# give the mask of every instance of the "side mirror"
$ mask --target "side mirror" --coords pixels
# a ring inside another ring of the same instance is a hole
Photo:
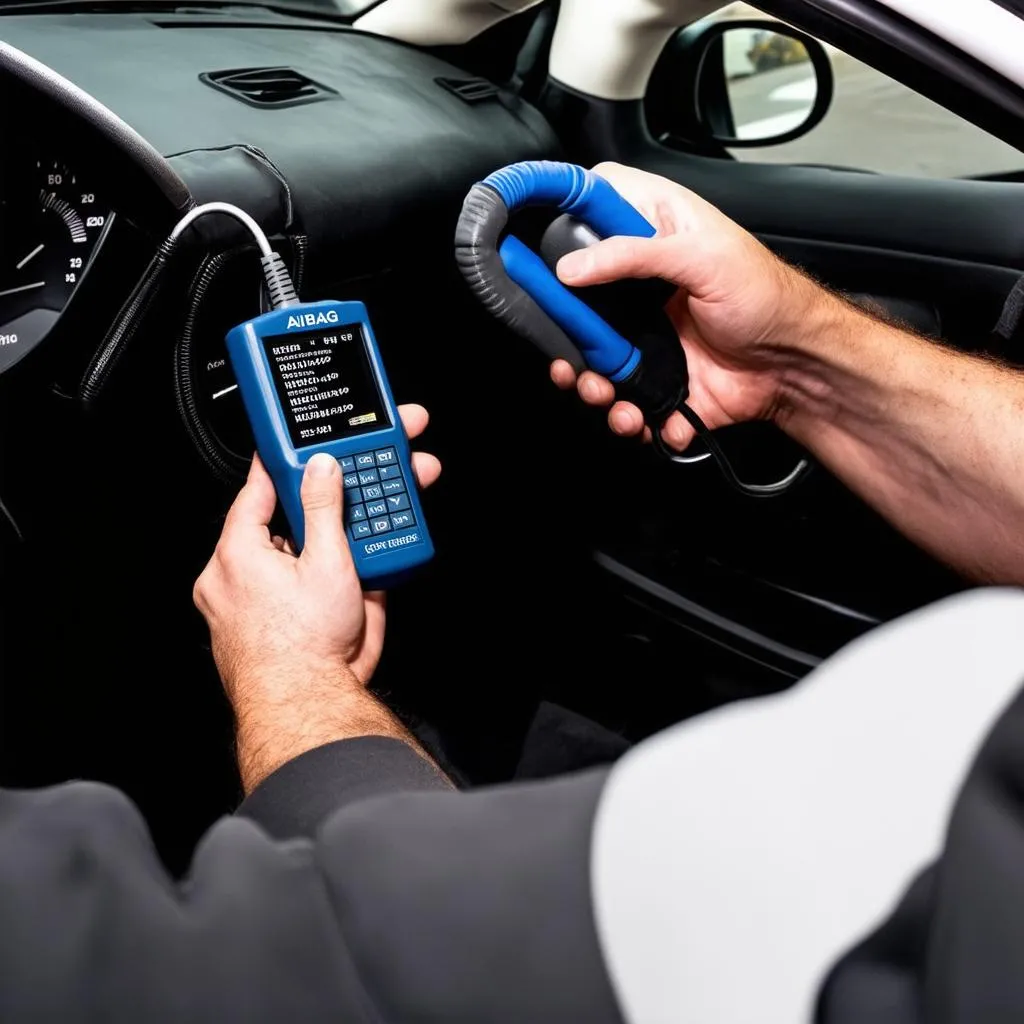
[[[829,56],[819,41],[782,23],[765,20],[704,20],[681,30],[669,43],[653,74],[647,100],[648,117],[653,133],[665,142],[691,146],[705,152],[721,153],[722,149],[767,146],[786,143],[805,135],[820,123],[829,110],[834,93],[834,77]]]

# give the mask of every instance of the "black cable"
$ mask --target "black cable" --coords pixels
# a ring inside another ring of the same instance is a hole
[[[694,429],[697,435],[707,447],[726,480],[739,492],[750,497],[769,498],[780,496],[787,492],[805,476],[809,468],[809,462],[803,459],[791,473],[783,479],[771,484],[759,485],[746,483],[739,479],[728,458],[711,431],[699,416],[683,401],[676,408]],[[651,430],[652,438],[656,449],[666,458],[673,459],[677,456],[667,445],[659,430]]]
[[[222,268],[239,250],[204,256],[190,284],[188,311],[175,345],[174,362],[174,391],[178,412],[192,443],[207,466],[220,481],[234,485],[244,475],[246,462],[232,457],[211,435],[199,410],[196,394],[196,387],[192,364],[194,339],[203,306],[210,288]]]
[[[154,257],[114,321],[100,349],[89,364],[79,389],[80,400],[87,407],[93,403],[105,385],[113,369],[130,344],[154,303],[164,282],[169,263],[176,251],[181,237],[195,221],[210,214],[227,215],[240,222],[254,239],[261,253],[260,262],[274,309],[296,304],[298,300],[291,278],[279,254],[274,251],[261,227],[249,214],[232,204],[217,201],[192,207],[178,222],[167,239],[160,244]]]
[[[0,514],[6,521],[12,530],[19,542],[24,542],[24,537],[13,515],[9,510],[4,502],[0,499]]]
[[[193,364],[196,356],[197,338],[202,312],[211,288],[224,266],[246,250],[235,249],[204,258],[191,283],[188,312],[175,345],[174,364],[174,381],[175,397],[179,415],[194,446],[206,465],[221,482],[235,484],[245,476],[250,460],[232,452],[212,434],[198,406],[196,376]],[[300,290],[303,281],[308,243],[305,235],[292,235],[292,276],[296,290]]]
[[[92,405],[107,382],[113,370],[134,338],[136,332],[145,319],[161,290],[169,263],[177,248],[177,239],[169,238],[160,244],[155,255],[119,312],[99,349],[94,355],[79,386],[79,400],[87,407]]]

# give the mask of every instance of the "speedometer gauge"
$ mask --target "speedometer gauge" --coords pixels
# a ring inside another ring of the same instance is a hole
[[[0,370],[15,360],[49,331],[74,292],[110,216],[90,187],[65,163],[47,159],[34,159],[23,165],[5,168],[0,216]]]

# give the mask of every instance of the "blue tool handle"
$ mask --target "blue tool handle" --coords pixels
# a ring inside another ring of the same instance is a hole
[[[656,230],[641,213],[619,194],[609,182],[592,172],[586,172],[590,177],[589,186],[575,202],[562,205],[563,212],[571,214],[591,227],[603,238],[619,235],[649,238],[656,234]]]
[[[639,351],[615,330],[589,306],[562,285],[540,257],[514,235],[508,235],[502,243],[499,252],[506,271],[513,282],[526,291],[544,312],[575,341],[587,364],[590,368],[615,382],[626,378],[635,370],[640,358]]]
[[[652,238],[656,232],[653,226],[603,178],[594,172],[572,164],[549,161],[525,161],[502,168],[485,178],[482,184],[493,189],[501,196],[509,213],[528,205],[552,205],[586,223],[604,238],[620,235]]]
[[[473,187],[467,196],[456,232],[456,260],[473,293],[494,316],[531,342],[550,359],[567,358],[577,372],[588,366],[618,384],[631,376],[640,363],[641,352],[581,299],[563,286],[551,270],[515,236],[502,237],[512,213],[527,205],[549,205],[589,225],[602,239],[616,235],[651,237],[656,233],[652,225],[605,180],[593,172],[571,164],[546,161],[528,161],[501,168]]]

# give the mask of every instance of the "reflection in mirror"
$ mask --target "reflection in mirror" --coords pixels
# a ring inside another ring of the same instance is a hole
[[[807,49],[802,42],[780,33],[767,30],[738,27],[727,30],[723,39],[727,90],[735,127],[735,138],[750,141],[769,140],[800,128],[809,118],[814,108],[818,89],[817,77]]]

